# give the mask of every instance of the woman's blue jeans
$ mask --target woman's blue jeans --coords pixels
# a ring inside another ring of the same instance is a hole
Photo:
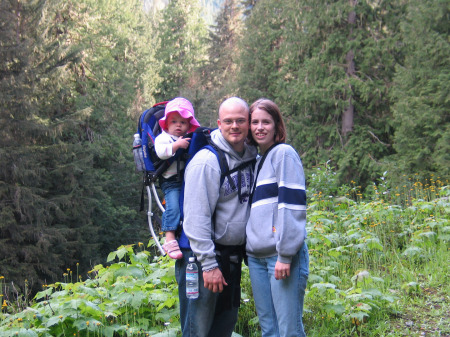
[[[168,180],[170,181],[165,181],[161,184],[161,188],[164,194],[165,202],[165,211],[162,217],[162,224],[161,228],[163,232],[170,231],[174,231],[178,228],[180,221],[180,207],[179,200],[182,183],[177,181],[172,181]]]
[[[306,336],[304,330],[302,318],[304,298],[307,281],[309,273],[309,256],[306,241],[298,253],[293,257],[289,277],[281,280],[276,280],[274,274],[275,265],[277,261],[277,256],[265,258],[260,258],[248,257],[248,262],[254,299],[263,337],[295,337]]]

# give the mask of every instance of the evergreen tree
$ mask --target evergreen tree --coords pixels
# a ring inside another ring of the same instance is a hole
[[[396,42],[398,25],[403,9],[396,1],[374,3],[365,1],[356,2],[345,0],[332,2],[322,1],[285,1],[280,4],[271,0],[262,0],[257,2],[247,21],[247,32],[242,49],[246,51],[242,61],[241,84],[244,94],[252,100],[260,96],[272,97],[279,104],[290,126],[290,141],[300,152],[307,168],[331,160],[339,169],[341,181],[367,182],[375,177],[381,169],[380,159],[392,152],[391,140],[392,128],[389,111],[390,103],[387,93],[393,76],[397,57]]]
[[[215,25],[211,27],[209,34],[208,63],[200,69],[202,81],[203,101],[199,109],[200,113],[207,125],[214,126],[216,125],[218,107],[222,101],[226,98],[236,94],[237,90],[237,75],[238,71],[239,47],[238,42],[242,36],[242,9],[238,2],[234,0],[225,0],[222,7],[217,16]],[[209,116],[209,119],[204,118]]]
[[[136,212],[139,208],[142,183],[139,175],[134,173],[131,145],[139,116],[142,111],[155,102],[153,94],[158,81],[158,67],[154,57],[156,40],[144,12],[140,1],[119,0],[106,2],[100,2],[93,0],[86,0],[78,3],[80,13],[84,13],[75,33],[83,52],[81,65],[75,69],[79,90],[76,102],[78,111],[89,111],[85,126],[89,139],[90,151],[93,155],[93,175],[101,186],[98,190],[103,193],[91,216],[93,223],[100,228],[99,237],[100,249],[96,254],[103,259],[112,250],[120,245],[146,240],[149,235],[145,222],[146,217]]]
[[[253,8],[256,4],[258,0],[241,0],[241,3],[244,9],[244,15],[246,16],[250,15],[251,12]]]
[[[450,129],[449,118],[450,104],[448,98],[450,87],[450,66],[449,62],[450,46],[448,38],[450,27],[448,22],[449,14],[449,1],[436,0],[424,2],[415,0],[408,3],[408,13],[401,26],[401,30],[404,48],[405,60],[396,67],[397,71],[392,92],[392,97],[395,103],[392,109],[396,125],[395,140],[395,149],[397,153],[390,158],[389,168],[395,172],[415,173],[424,178],[434,174],[448,180],[450,171]]]
[[[161,65],[159,76],[161,80],[157,90],[157,100],[164,100],[171,99],[177,96],[182,95],[191,100],[195,108],[197,105],[194,97],[198,95],[197,90],[200,86],[197,70],[207,61],[207,53],[206,49],[207,43],[207,31],[205,22],[201,16],[201,11],[197,0],[172,0],[164,10],[162,16],[162,20],[156,23],[157,28],[154,30],[159,32],[159,39],[156,54]]]
[[[36,290],[42,281],[53,280],[62,275],[63,267],[72,263],[77,250],[84,249],[89,253],[88,245],[74,245],[74,235],[84,230],[86,236],[95,239],[96,228],[85,227],[70,215],[78,195],[76,177],[81,175],[88,158],[77,145],[71,146],[67,141],[79,132],[75,122],[76,117],[66,115],[73,103],[71,92],[73,85],[64,75],[65,69],[77,61],[78,52],[67,45],[67,35],[60,22],[66,19],[63,6],[60,12],[49,10],[54,3],[42,1],[10,1],[2,3],[2,20],[1,41],[2,47],[0,104],[1,108],[1,148],[0,152],[1,210],[0,231],[1,237],[0,274],[22,286],[27,279],[30,286]]]
[[[0,231],[0,275],[20,285],[26,278],[35,291],[42,283],[60,280],[64,271],[78,263],[82,272],[103,260],[108,252],[120,245],[144,240],[148,235],[144,218],[135,211],[139,208],[140,179],[133,175],[131,144],[137,113],[150,101],[155,69],[142,70],[151,62],[152,49],[144,48],[151,43],[151,32],[147,29],[139,1],[98,2],[94,1],[30,1],[23,2],[15,1],[2,2],[1,51],[2,55],[0,72],[1,132],[0,197],[1,208]]]
[[[285,5],[276,1],[258,1],[254,6],[248,14],[245,23],[246,30],[241,41],[240,49],[241,51],[240,66],[239,87],[241,95],[251,101],[253,101],[260,97],[275,97],[276,93],[276,80],[281,66],[280,62],[283,58],[283,51],[280,47],[283,39],[283,28],[286,22],[284,10]]]

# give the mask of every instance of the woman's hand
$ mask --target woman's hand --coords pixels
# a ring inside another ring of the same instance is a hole
[[[279,261],[277,261],[275,267],[275,279],[280,280],[285,279],[290,276],[290,264],[286,263],[283,263]]]

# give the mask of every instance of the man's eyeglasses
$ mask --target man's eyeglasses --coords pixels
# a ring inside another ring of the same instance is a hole
[[[243,119],[238,119],[234,120],[230,119],[226,119],[222,120],[222,123],[228,126],[232,126],[235,122],[238,125],[242,125],[249,121],[249,120],[241,118]]]

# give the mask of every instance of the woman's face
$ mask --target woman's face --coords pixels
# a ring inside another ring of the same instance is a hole
[[[251,117],[251,123],[250,128],[252,136],[255,141],[258,145],[260,149],[261,153],[265,153],[265,151],[271,147],[275,142],[275,123],[272,117],[269,113],[261,109],[257,109],[252,112]]]

